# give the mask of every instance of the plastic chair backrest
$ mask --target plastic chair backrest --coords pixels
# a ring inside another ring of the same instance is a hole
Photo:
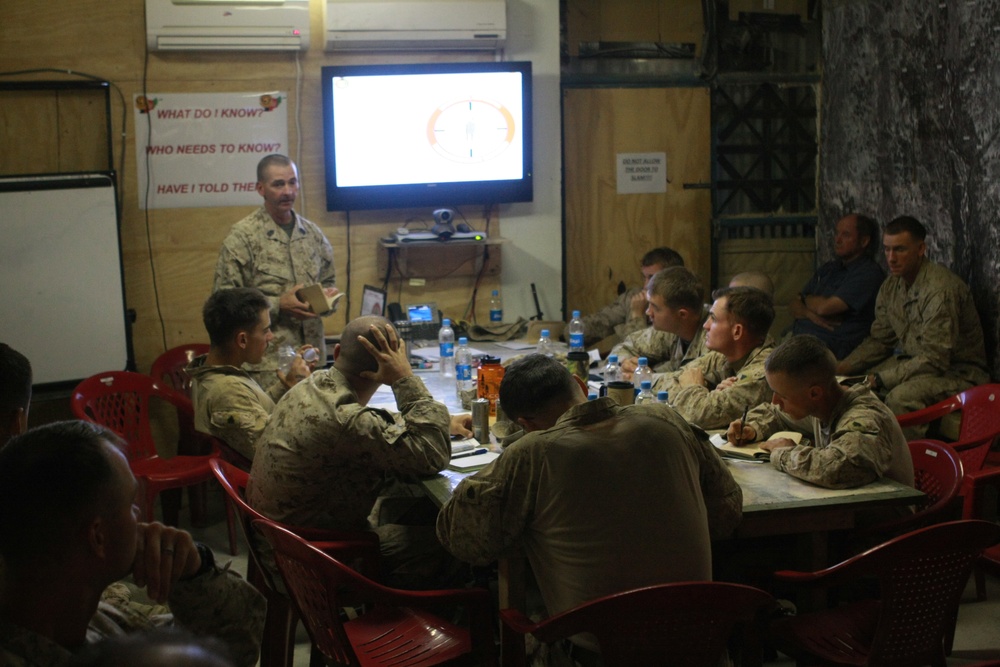
[[[210,462],[210,467],[218,482],[235,508],[250,551],[250,555],[265,580],[265,584],[272,590],[281,590],[276,588],[269,568],[265,567],[261,560],[253,535],[252,521],[257,520],[266,520],[266,518],[250,506],[245,499],[245,493],[249,478],[249,474],[228,462],[218,458],[213,458]]]
[[[185,370],[186,366],[196,357],[208,353],[210,345],[203,343],[193,343],[175,347],[166,351],[154,360],[149,374],[158,382],[168,381],[172,389],[190,398],[191,379]]]
[[[908,442],[913,462],[915,487],[924,493],[925,497],[918,505],[918,511],[922,514],[927,515],[943,512],[950,506],[956,503],[964,475],[963,464],[960,454],[943,442],[921,439]]]
[[[777,578],[789,581],[808,581],[815,584],[857,581],[864,577],[878,578],[880,586],[879,619],[868,652],[868,664],[929,664],[943,656],[942,641],[954,623],[955,613],[975,562],[984,549],[1000,541],[1000,526],[986,521],[973,520],[949,522],[922,528],[893,539],[823,571],[804,575],[800,573],[777,573]]]
[[[596,635],[604,663],[607,667],[662,664],[668,655],[671,664],[713,667],[719,665],[736,626],[750,627],[773,600],[770,594],[749,586],[719,582],[681,582],[646,587],[611,595],[589,602],[519,630],[530,632],[540,641],[548,643],[583,632]],[[521,613],[502,609],[501,617],[507,626],[516,616],[526,620]]]
[[[961,421],[959,431],[959,440],[953,443],[947,443],[959,451],[966,471],[977,471],[982,468],[990,449],[1000,434],[1000,384],[987,384],[974,387],[921,410],[898,416],[897,420],[902,427],[925,424],[957,411],[961,411]]]
[[[104,426],[123,438],[128,444],[127,455],[130,460],[146,459],[156,457],[157,453],[150,425],[150,399],[155,397],[171,404],[178,411],[180,419],[194,423],[190,401],[170,389],[163,387],[149,376],[126,371],[112,371],[91,376],[77,385],[71,398],[71,410],[77,418]]]
[[[306,625],[315,646],[326,658],[329,664],[358,665],[359,661],[354,646],[362,647],[367,651],[365,664],[430,665],[449,661],[471,653],[479,653],[487,657],[493,654],[489,618],[489,595],[485,590],[405,591],[385,587],[357,572],[340,561],[344,546],[337,545],[337,559],[272,521],[255,521],[253,525],[273,548],[276,562],[298,613]],[[438,618],[411,613],[410,607],[434,604],[467,604],[472,633],[466,632]],[[343,606],[356,606],[362,602],[367,610],[353,625],[368,626],[370,635],[359,629],[352,630],[356,645],[348,637],[340,611]],[[393,655],[376,656],[387,642],[392,645]],[[404,638],[418,635],[425,641],[411,643]],[[403,639],[397,644],[395,635]],[[409,635],[410,627],[417,632]]]
[[[962,417],[959,437],[961,441],[992,435],[1000,434],[1000,384],[988,384],[970,388],[957,396],[961,403]]]

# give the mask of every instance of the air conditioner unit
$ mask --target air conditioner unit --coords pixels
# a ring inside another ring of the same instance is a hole
[[[495,50],[503,47],[506,37],[506,0],[327,0],[325,24],[326,28],[325,51],[434,50]]]
[[[306,50],[309,46],[309,0],[146,0],[147,47],[151,50],[238,50],[291,51]]]

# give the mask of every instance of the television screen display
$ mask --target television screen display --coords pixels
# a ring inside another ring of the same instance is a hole
[[[527,201],[532,199],[531,105],[531,64],[527,62],[484,62],[476,63],[332,66],[322,67],[327,199],[328,211]]]

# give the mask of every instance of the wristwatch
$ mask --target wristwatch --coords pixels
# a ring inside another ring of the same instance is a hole
[[[193,574],[181,580],[188,581],[201,576],[206,573],[215,569],[215,563],[214,554],[210,547],[197,541],[195,545],[201,560],[201,564],[198,570]]]

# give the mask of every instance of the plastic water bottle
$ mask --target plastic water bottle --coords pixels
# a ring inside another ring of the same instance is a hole
[[[635,397],[635,404],[648,403],[652,403],[656,402],[656,398],[653,394],[651,388],[652,382],[649,380],[643,380],[641,383],[640,393]]]
[[[550,338],[550,333],[548,329],[543,329],[540,334],[540,337],[536,347],[536,353],[550,357],[554,356],[552,345]]]
[[[656,398],[657,402],[661,404],[668,404],[668,391],[658,391]]]
[[[458,341],[458,346],[455,351],[456,387],[457,395],[461,398],[463,391],[470,392],[475,388],[475,383],[472,378],[472,360],[471,353],[468,346],[468,339],[465,337],[460,337]]]
[[[450,319],[444,318],[438,335],[439,345],[439,357],[440,355],[439,367],[442,377],[449,378],[455,378],[456,373],[455,362],[455,351],[454,346],[455,336],[452,328]]]
[[[489,317],[491,323],[495,322],[498,323],[503,321],[503,314],[502,299],[499,293],[499,290],[493,290],[491,295]]]
[[[572,317],[568,327],[569,339],[569,347],[570,351],[584,351],[584,326],[580,316],[580,311],[574,310],[572,313]]]
[[[606,384],[610,382],[617,381],[621,379],[620,367],[618,363],[618,359],[617,355],[609,355],[603,370],[603,379]]]
[[[283,375],[287,375],[290,371],[293,363],[297,354],[294,348],[288,344],[279,348],[278,361],[279,369]]]
[[[642,381],[647,380],[652,382],[653,371],[648,365],[648,359],[645,357],[638,357],[638,367],[633,373],[633,384],[635,388],[641,388]]]

